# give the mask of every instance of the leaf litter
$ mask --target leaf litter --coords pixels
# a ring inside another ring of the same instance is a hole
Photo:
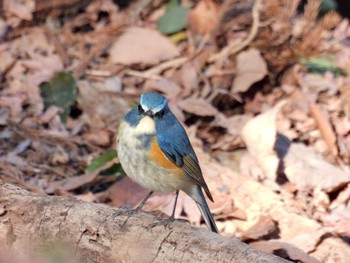
[[[142,92],[155,91],[167,96],[172,110],[184,125],[197,154],[206,180],[216,201],[210,206],[222,235],[239,239],[253,246],[296,262],[347,262],[350,255],[349,237],[350,129],[350,67],[350,23],[335,11],[320,14],[320,2],[316,0],[300,1],[247,1],[227,0],[220,2],[209,0],[161,3],[148,3],[141,11],[134,3],[121,8],[112,0],[98,1],[74,2],[69,13],[58,3],[54,3],[46,9],[37,1],[4,1],[4,15],[0,21],[0,70],[0,162],[1,180],[16,184],[32,192],[73,196],[83,200],[105,203],[114,207],[136,207],[148,192],[124,176],[117,158],[115,133],[123,116],[137,101]],[[205,227],[193,201],[181,193],[176,212],[176,217],[196,226]],[[157,193],[144,208],[148,211],[156,211],[159,216],[170,216],[175,194]],[[63,71],[77,85],[77,91],[72,90],[63,98],[66,85],[48,89],[45,96],[39,88],[45,83],[54,83],[56,74]],[[181,17],[174,23],[173,14],[181,13]]]

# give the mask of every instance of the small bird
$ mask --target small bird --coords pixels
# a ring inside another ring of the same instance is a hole
[[[183,191],[195,201],[209,229],[214,232],[218,233],[217,227],[204,196],[202,189],[204,190],[208,198],[213,201],[212,196],[204,179],[199,165],[197,157],[191,145],[185,130],[169,108],[167,100],[164,96],[156,93],[146,93],[142,94],[138,105],[130,110],[124,118],[120,125],[117,137],[117,147],[118,157],[123,168],[126,173],[131,179],[147,189],[152,190],[141,203],[138,208],[141,208],[154,191],[167,192],[176,192],[174,208],[171,216],[168,220],[173,222],[179,190]]]

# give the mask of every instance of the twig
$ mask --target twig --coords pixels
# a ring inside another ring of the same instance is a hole
[[[310,113],[316,122],[321,133],[321,135],[323,139],[326,143],[329,149],[334,156],[338,156],[337,139],[336,135],[332,127],[329,118],[325,115],[317,104],[311,104],[310,107]]]
[[[228,57],[238,52],[248,46],[258,33],[258,29],[261,25],[260,20],[260,13],[261,4],[262,0],[256,0],[252,10],[252,14],[253,20],[251,30],[249,34],[246,39],[239,43],[234,42],[224,48],[219,52],[210,56],[207,61],[211,63],[223,58]]]
[[[145,71],[138,71],[127,69],[129,70],[124,71],[124,73],[128,75],[135,76],[148,79],[156,79],[156,80],[161,78],[160,73],[169,68],[177,68],[187,61],[189,59],[184,57],[180,57],[172,60],[166,61],[160,64]]]

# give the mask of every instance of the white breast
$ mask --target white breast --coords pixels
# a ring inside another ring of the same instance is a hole
[[[155,123],[153,119],[147,116],[144,116],[140,121],[136,127],[134,127],[130,126],[127,122],[123,122],[120,126],[119,129],[118,138],[117,136],[118,141],[122,140],[124,144],[126,144],[131,148],[135,148],[141,144],[143,142],[140,142],[139,137],[140,135],[155,134],[156,128]]]

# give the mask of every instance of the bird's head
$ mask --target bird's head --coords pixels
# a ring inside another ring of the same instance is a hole
[[[167,103],[167,99],[163,96],[159,94],[155,93],[145,93],[141,95],[140,101],[138,107],[138,113],[141,115],[148,116],[152,118],[157,117],[162,117],[168,108]]]

